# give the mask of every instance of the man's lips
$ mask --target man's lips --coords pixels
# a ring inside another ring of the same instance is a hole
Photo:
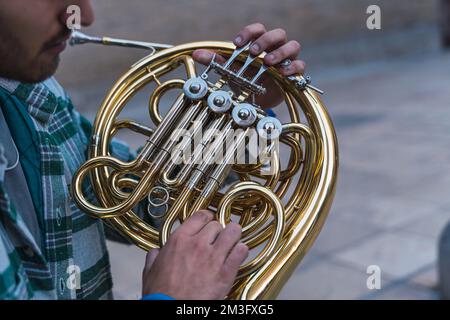
[[[55,53],[57,54],[62,52],[66,48],[66,44],[67,40],[71,37],[71,32],[67,32],[62,36],[60,36],[54,40],[51,41],[47,43],[44,47],[44,51],[47,52]]]
[[[50,47],[44,51],[53,54],[58,54],[64,51],[66,47],[66,43],[64,40],[63,42],[57,43],[51,47]]]

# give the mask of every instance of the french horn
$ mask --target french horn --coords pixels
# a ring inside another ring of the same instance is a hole
[[[167,242],[173,230],[199,209],[210,209],[223,227],[231,221],[238,221],[242,227],[242,240],[250,249],[249,258],[241,267],[228,299],[274,299],[309,249],[322,228],[331,206],[335,191],[338,167],[338,150],[336,134],[331,119],[320,97],[321,91],[312,85],[309,77],[299,75],[285,77],[275,68],[264,65],[262,56],[254,56],[249,53],[249,44],[237,49],[232,43],[212,41],[187,43],[175,46],[108,38],[96,38],[74,31],[70,44],[96,43],[146,49],[151,53],[133,65],[114,85],[105,98],[97,114],[90,143],[87,162],[81,166],[73,178],[72,191],[74,200],[83,211],[94,217],[103,219],[144,250],[161,247]],[[111,154],[110,143],[120,130],[130,130],[145,137],[146,141],[133,161],[120,160]],[[270,114],[256,103],[255,97],[266,92],[262,82],[263,77],[270,77],[279,87],[284,97],[284,106],[275,109],[285,120]],[[150,85],[148,112],[151,125],[120,118],[120,114],[132,97],[139,92],[148,91]],[[191,54],[199,48],[211,50],[228,59],[224,64],[213,59],[208,66],[197,66]],[[161,100],[169,92],[176,94],[166,113],[162,112]],[[96,196],[95,201],[86,198],[86,185],[91,185]],[[231,146],[224,147],[224,141],[232,140]],[[246,160],[256,153],[252,162]]]

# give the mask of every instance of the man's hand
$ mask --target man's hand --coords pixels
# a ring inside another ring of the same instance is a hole
[[[199,211],[179,227],[170,237],[166,245],[161,250],[155,249],[148,253],[143,274],[143,294],[162,293],[177,299],[193,299],[197,300],[222,299],[229,293],[241,264],[248,255],[248,247],[240,242],[241,234],[241,227],[235,223],[231,223],[224,229],[217,221],[213,221],[213,215],[208,211]]]
[[[305,63],[297,58],[300,52],[301,48],[300,44],[295,40],[288,41],[285,30],[281,29],[275,29],[267,32],[263,24],[255,23],[247,26],[240,31],[233,42],[238,47],[245,46],[248,42],[253,41],[250,51],[253,55],[258,55],[265,51],[267,54],[264,59],[265,64],[269,66],[276,66],[284,76],[289,76],[295,74],[303,74],[305,69]],[[261,78],[261,84],[267,89],[267,93],[263,96],[258,96],[256,102],[264,108],[268,108],[275,107],[283,101],[283,97],[280,90],[273,80],[268,77]],[[203,64],[209,64],[215,52],[199,49],[192,54],[195,60]],[[278,66],[284,59],[289,59],[293,62],[286,67]],[[217,56],[216,58],[218,62],[224,62],[225,58]]]

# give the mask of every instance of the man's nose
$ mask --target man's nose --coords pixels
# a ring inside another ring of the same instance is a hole
[[[87,27],[93,24],[93,23],[95,19],[94,11],[90,0],[71,0],[70,3],[65,6],[63,11],[61,15],[61,22],[65,25],[67,25],[67,22],[69,18],[73,15],[73,12],[67,12],[69,7],[70,6],[75,5],[79,7],[80,11],[80,22],[82,27]]]
[[[95,19],[94,11],[92,5],[91,0],[82,0],[80,5],[81,11],[81,24],[83,27],[87,27],[93,24],[93,23]]]

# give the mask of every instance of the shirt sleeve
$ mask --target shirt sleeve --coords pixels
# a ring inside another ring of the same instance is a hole
[[[142,296],[141,300],[176,300],[176,299],[172,297],[162,293],[156,293],[152,294],[147,294]]]
[[[15,213],[13,212],[8,200],[6,193],[3,187],[2,181],[0,181],[0,300],[23,300],[32,298],[33,294],[19,256],[15,249],[15,248],[7,236],[6,229],[6,220],[10,219],[14,220]]]
[[[15,252],[8,252],[6,244],[5,245],[3,234],[0,238],[0,300],[23,300],[30,299],[32,294],[28,285],[27,278],[22,269],[16,267],[13,260],[19,260]],[[2,233],[3,229],[0,229],[0,233]]]

